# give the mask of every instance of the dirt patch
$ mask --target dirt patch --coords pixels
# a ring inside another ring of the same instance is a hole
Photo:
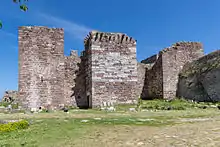
[[[103,146],[110,147],[132,147],[137,146],[146,147],[179,147],[177,146],[183,147],[192,146],[207,147],[218,146],[220,139],[220,121],[209,121],[195,121],[192,123],[186,123],[179,125],[170,126],[162,127],[137,126],[123,126],[103,127],[97,128],[91,133],[82,140],[84,140],[83,145],[93,147],[99,147]]]

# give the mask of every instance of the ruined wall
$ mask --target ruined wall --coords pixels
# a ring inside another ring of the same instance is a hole
[[[70,54],[70,56],[66,56],[65,59],[65,72],[64,89],[65,98],[64,100],[65,104],[69,106],[77,106],[77,97],[75,92],[74,94],[74,87],[76,87],[76,80],[79,70],[79,65],[81,61],[76,50],[72,50]]]
[[[177,86],[178,82],[178,76],[181,70],[186,63],[197,59],[203,56],[204,55],[203,50],[202,44],[201,43],[193,42],[180,42],[175,44],[171,47],[163,50],[157,55],[154,55],[142,61],[142,63],[143,63],[149,66],[147,71],[146,72],[144,86],[143,91],[141,97],[144,99],[151,99],[158,98],[171,99],[176,97]]]
[[[19,89],[20,97],[22,100],[24,107],[29,108],[37,108],[41,106],[45,106],[49,105],[53,107],[64,103],[64,79],[65,75],[64,62],[64,33],[63,29],[56,29],[44,27],[19,27]]]
[[[76,51],[72,51],[70,56],[64,57],[64,33],[62,29],[56,29],[44,27],[19,27],[19,89],[20,99],[26,108],[37,108],[41,106],[50,106],[55,107],[61,104],[78,106],[79,107],[94,107],[102,105],[104,102],[117,103],[135,103],[140,94],[143,99],[162,98],[168,99],[176,97],[178,79],[178,75],[184,65],[188,62],[198,59],[204,55],[202,45],[196,42],[183,42],[177,43],[171,47],[165,49],[158,54],[144,60],[140,63],[137,63],[136,56],[136,42],[133,38],[121,33],[105,33],[93,31],[84,39],[85,50],[79,58]]]
[[[153,64],[157,61],[158,57],[158,54],[156,54],[146,59],[141,61],[141,63],[148,64]]]
[[[163,80],[162,63],[162,57],[161,53],[157,59],[156,57],[155,63],[149,62],[151,63],[147,64],[150,67],[146,70],[144,84],[143,90],[141,96],[142,99],[147,99],[162,98],[163,96]],[[153,67],[150,66],[154,65],[153,66]]]
[[[148,65],[142,63],[138,63],[137,66],[138,80],[137,88],[136,91],[137,89],[137,94],[140,99],[144,86],[146,72],[148,68]]]
[[[85,40],[87,47],[86,51],[88,52],[88,67],[89,71],[87,71],[89,79],[86,81],[91,81],[86,84],[88,87],[87,92],[90,105],[94,106],[98,106],[105,102],[130,103],[137,99],[136,88],[138,78],[137,77],[137,72],[136,49],[136,41],[132,38],[124,34],[118,33],[110,33],[94,32],[93,30]]]
[[[181,42],[174,44],[172,47],[164,49],[161,53],[162,55],[163,78],[163,97],[166,99],[168,99],[176,97],[177,86],[178,82],[178,76],[181,70],[186,63],[189,62],[196,60],[204,55],[203,48],[202,44],[197,42]]]
[[[87,75],[88,66],[87,65],[87,58],[85,54],[85,52],[84,50],[81,54],[80,58],[80,62],[77,63],[78,69],[77,67],[76,74],[76,78],[74,79],[75,85],[73,88],[75,100],[75,105],[80,108],[88,108],[89,106],[87,98],[86,91],[87,86],[86,84],[86,80],[88,80]]]

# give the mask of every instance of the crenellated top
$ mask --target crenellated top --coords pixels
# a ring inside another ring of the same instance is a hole
[[[187,49],[191,48],[192,50],[194,49],[195,51],[199,49],[200,50],[204,49],[203,48],[203,47],[202,43],[198,42],[178,42],[174,44],[170,47],[166,48],[159,52],[161,53],[159,54],[171,51],[177,50],[181,48],[182,50],[183,48]]]
[[[89,42],[94,43],[96,43],[109,42],[109,43],[114,42],[120,44],[131,44],[135,45],[136,44],[136,40],[134,38],[130,37],[125,34],[121,33],[109,33],[105,32],[91,31],[87,37],[85,37],[84,42],[85,45],[89,43]]]

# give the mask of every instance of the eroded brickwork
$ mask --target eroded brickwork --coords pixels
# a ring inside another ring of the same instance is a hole
[[[165,49],[162,51],[162,55],[163,79],[163,98],[168,99],[176,97],[177,92],[176,94],[178,83],[178,76],[183,67],[186,63],[191,62],[198,59],[203,56],[204,56],[203,47],[201,43],[195,42],[181,42],[174,44],[172,47]]]
[[[78,52],[76,50],[72,50],[69,56],[64,57],[65,59],[65,71],[64,88],[64,95],[65,101],[64,99],[65,104],[70,106],[72,105],[76,106],[76,102],[77,96],[75,92],[74,94],[74,87],[76,87],[76,83],[75,79],[77,78],[77,75],[79,71],[79,65],[81,61],[79,56],[78,58]]]
[[[63,29],[55,29],[44,27],[20,27],[19,30],[19,87],[20,97],[22,100],[24,107],[29,108],[37,108],[41,106],[51,106],[55,107],[59,104],[64,104],[64,81],[63,83],[64,77],[64,60],[63,56],[64,52],[64,33]]]
[[[148,63],[149,67],[146,71],[145,76],[145,78],[144,85],[142,94],[141,95],[142,98],[145,99],[162,98],[163,96],[163,81],[162,64],[162,57],[160,54],[158,58],[157,57],[154,64],[153,65],[150,61],[149,65]]]
[[[145,78],[146,72],[149,67],[147,64],[140,63],[139,62],[137,66],[138,80],[138,84],[135,86],[137,86],[137,90],[136,93],[137,91],[137,95],[140,99],[142,93],[144,89]]]
[[[88,85],[87,94],[89,100],[92,106],[100,106],[103,102],[122,103],[131,103],[137,99],[136,91],[137,79],[138,81],[137,72],[136,49],[136,41],[132,38],[124,34],[118,33],[107,33],[97,32],[93,31],[85,40],[87,56],[88,58],[88,83],[85,85]]]
[[[85,38],[84,43],[85,49],[79,58],[77,51],[71,51],[70,56],[64,56],[64,33],[63,29],[50,28],[44,27],[19,27],[19,98],[22,102],[24,107],[28,108],[49,107],[47,106],[55,107],[63,105],[77,106],[83,108],[94,107],[99,106],[105,103],[136,103],[139,96],[144,99],[163,98],[167,99],[174,98],[177,90],[178,76],[183,66],[188,62],[198,59],[204,55],[202,44],[195,42],[180,42],[175,44],[171,47],[163,50],[156,55],[150,57],[137,64],[136,53],[136,42],[133,38],[121,33],[108,33],[93,31]]]
[[[76,77],[74,81],[75,83],[75,87],[73,88],[75,99],[75,105],[81,108],[88,108],[89,106],[88,101],[86,95],[86,90],[88,86],[87,84],[86,86],[86,80],[88,80],[88,73],[87,75],[88,68],[87,55],[86,57],[85,52],[84,50],[81,54],[80,58],[80,62],[76,65],[78,65],[78,70],[76,72]]]
[[[142,61],[142,63],[144,63],[152,67],[153,68],[149,68],[146,72],[144,88],[142,95],[142,98],[146,99],[159,98],[171,99],[176,97],[177,86],[178,82],[178,76],[181,70],[186,63],[196,60],[204,55],[202,44],[197,42],[180,42],[175,44],[171,47],[165,49],[160,52],[157,56],[155,55],[147,59]]]

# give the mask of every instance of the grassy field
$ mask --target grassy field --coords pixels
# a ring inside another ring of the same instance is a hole
[[[60,111],[47,113],[27,114],[22,113],[8,114],[0,113],[0,120],[27,120],[30,124],[28,129],[19,130],[15,131],[0,133],[0,146],[3,147],[64,147],[134,147],[138,146],[149,147],[175,147],[179,146],[184,147],[193,146],[204,147],[219,146],[220,138],[220,110],[211,104],[204,103],[196,104],[178,100],[170,102],[157,100],[153,101],[142,101],[139,106],[125,105],[117,106],[115,112],[109,112],[97,110],[88,110],[72,109],[68,114]],[[133,112],[128,109],[134,107],[140,111]]]
[[[216,109],[190,109],[184,110],[160,111],[128,112],[130,111],[106,112],[94,110],[75,110],[71,110],[70,113],[58,112],[31,114],[0,114],[0,120],[12,120],[25,119],[29,121],[30,125],[28,129],[15,131],[7,133],[0,133],[0,147],[17,147],[21,146],[34,147],[93,147],[122,147],[145,146],[149,147],[184,146],[217,146],[220,144],[216,144],[220,141],[220,120],[219,111]]]

